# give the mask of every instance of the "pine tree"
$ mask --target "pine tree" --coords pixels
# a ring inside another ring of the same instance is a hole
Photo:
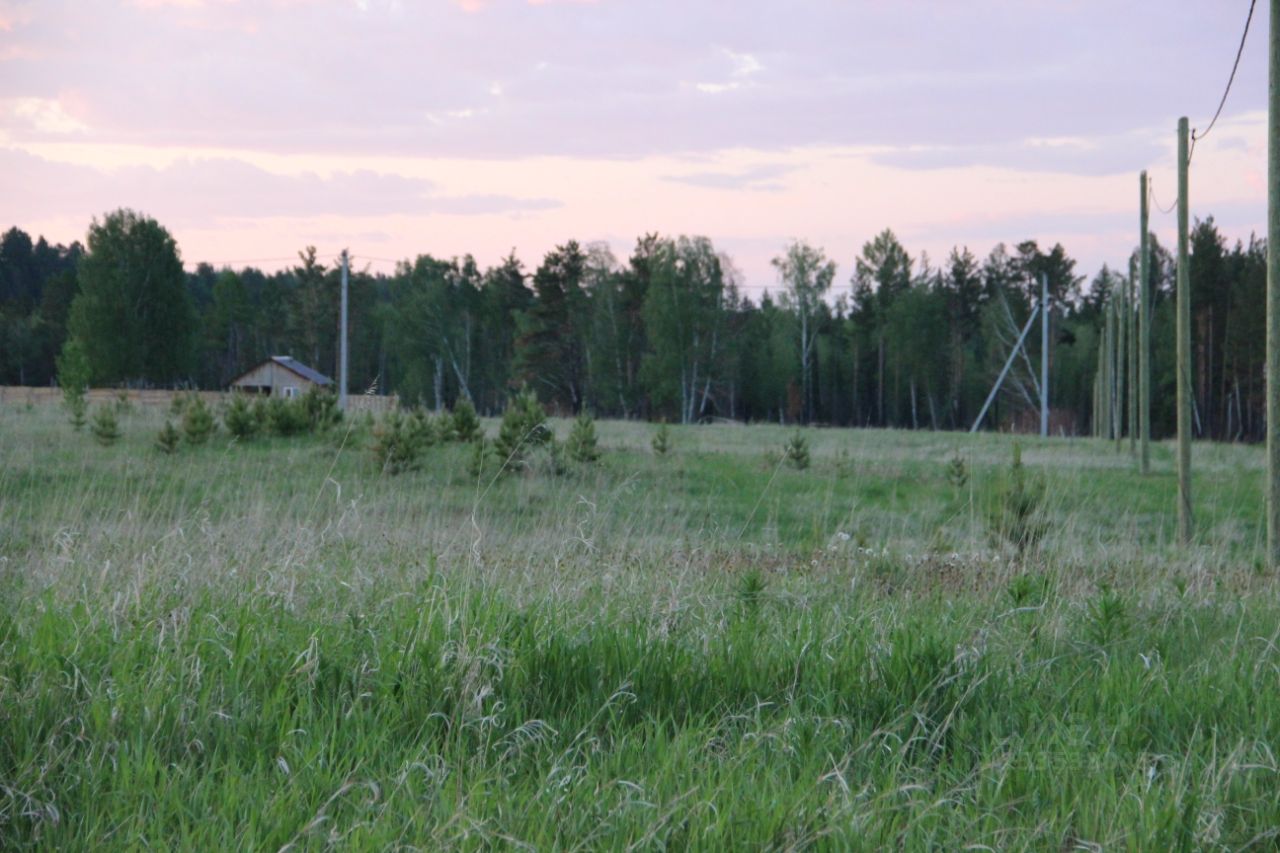
[[[505,472],[521,470],[527,466],[527,457],[531,450],[547,444],[554,438],[547,423],[545,411],[531,391],[524,389],[512,398],[504,414],[494,447]]]
[[[91,372],[89,363],[83,347],[77,340],[71,339],[66,344],[57,362],[59,384],[62,388],[64,400],[73,429],[80,431],[86,423],[87,407],[86,397]]]
[[[807,439],[798,429],[783,449],[787,463],[796,470],[806,470],[810,465],[810,452]]]
[[[116,416],[113,407],[109,404],[103,404],[96,408],[90,425],[91,431],[96,441],[104,447],[115,443],[121,436]]]
[[[567,442],[569,455],[576,462],[588,464],[598,461],[601,455],[597,438],[594,421],[590,413],[584,410],[575,421]]]
[[[196,446],[205,444],[216,428],[212,412],[202,399],[197,396],[193,396],[185,408],[182,418],[182,432],[187,443]]]
[[[651,446],[655,454],[661,456],[665,456],[672,448],[671,432],[669,427],[664,421],[654,434],[651,441]]]
[[[180,434],[171,421],[166,419],[166,420],[156,439],[156,446],[159,451],[167,455],[172,455],[177,451],[181,438]]]
[[[482,433],[482,427],[474,406],[470,401],[464,398],[458,401],[455,405],[450,418],[451,438],[455,442],[466,443],[474,442]]]
[[[237,439],[243,441],[253,438],[259,427],[259,422],[248,402],[241,394],[234,394],[223,415],[223,423],[229,433]]]

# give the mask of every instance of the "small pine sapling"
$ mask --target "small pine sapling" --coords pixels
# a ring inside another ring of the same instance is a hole
[[[64,402],[73,428],[78,432],[85,426],[87,415],[87,406],[86,395],[91,375],[91,369],[82,345],[77,340],[73,339],[66,344],[57,360],[58,381],[63,391]]]
[[[461,443],[469,443],[473,442],[482,435],[482,427],[476,409],[470,400],[464,398],[457,401],[451,414],[450,423],[452,440]]]
[[[590,413],[584,409],[576,419],[572,428],[567,442],[569,455],[576,462],[584,464],[591,464],[599,460],[601,456],[594,421]]]
[[[247,441],[255,436],[259,428],[259,421],[253,409],[242,395],[234,393],[223,414],[223,423],[229,434],[239,441]]]
[[[325,432],[341,423],[343,416],[343,412],[338,406],[337,398],[335,394],[319,386],[312,386],[300,399],[298,404],[305,413],[307,422],[311,431],[318,432]]]
[[[661,423],[651,439],[651,447],[654,453],[659,456],[665,456],[671,451],[673,446],[671,432],[669,426],[665,422]]]
[[[406,418],[399,410],[391,410],[386,413],[374,427],[371,448],[380,470],[388,475],[395,475],[416,469],[420,464],[420,453],[422,446],[415,436],[411,418]]]
[[[966,461],[957,450],[948,462],[946,470],[946,478],[958,495],[968,484],[969,475]]]
[[[167,455],[172,455],[178,450],[181,439],[181,435],[170,420],[166,419],[164,425],[157,436],[156,442],[156,446],[159,451]]]
[[[811,457],[807,438],[798,429],[784,447],[784,453],[787,463],[796,470],[806,470],[810,465]]]
[[[1046,509],[1047,489],[1042,479],[1028,474],[1022,462],[1020,444],[1014,443],[1011,466],[1002,481],[997,484],[987,508],[987,519],[990,530],[995,538],[1006,541],[1014,547],[1019,557],[1038,546],[1049,527]]]
[[[182,432],[187,443],[193,446],[199,446],[205,444],[216,429],[216,425],[212,412],[203,399],[193,395],[185,407],[182,417]]]
[[[531,450],[547,445],[554,438],[547,423],[545,411],[532,392],[526,389],[516,394],[510,401],[504,413],[494,448],[505,471],[518,471],[527,467],[527,458]]]
[[[487,439],[482,435],[471,443],[471,452],[468,467],[468,471],[472,480],[480,481],[491,467],[490,460],[492,453],[492,447]]]
[[[121,436],[113,405],[103,404],[96,408],[90,423],[90,429],[96,441],[104,447],[114,444]]]

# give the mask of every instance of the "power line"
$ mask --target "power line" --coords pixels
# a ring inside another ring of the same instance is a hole
[[[1169,207],[1165,208],[1159,205],[1154,193],[1154,179],[1148,179],[1148,194],[1153,205],[1163,214],[1169,214],[1175,209],[1179,201],[1176,197]]]
[[[1221,114],[1226,102],[1237,72],[1247,38],[1251,21],[1256,5],[1256,0],[1251,0],[1248,14],[1238,49],[1228,82],[1216,111],[1209,125],[1203,133],[1193,130],[1191,137],[1191,147],[1188,153],[1188,164],[1194,154],[1195,143],[1209,134]]]

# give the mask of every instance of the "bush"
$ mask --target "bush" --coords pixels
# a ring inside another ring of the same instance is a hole
[[[187,443],[193,446],[204,445],[217,428],[211,410],[203,400],[197,396],[193,396],[186,405],[182,417],[182,432]]]
[[[296,401],[276,397],[272,397],[266,405],[266,418],[270,431],[275,435],[282,437],[290,437],[303,434],[309,431],[311,424],[308,414],[301,404]]]
[[[461,399],[455,404],[450,421],[450,439],[457,442],[466,443],[474,442],[483,432],[479,418],[472,402],[466,399]]]
[[[254,410],[242,394],[234,394],[223,415],[223,423],[229,433],[235,438],[242,441],[252,439],[259,429],[259,421]]]
[[[177,451],[181,439],[181,435],[170,420],[166,420],[156,439],[156,446],[159,451],[168,455],[171,455]]]
[[[546,413],[531,391],[524,389],[513,397],[506,408],[494,447],[504,471],[523,470],[527,465],[527,459],[530,451],[548,444],[554,438],[546,421]]]
[[[585,411],[580,413],[573,426],[567,442],[569,455],[575,462],[588,464],[596,462],[601,456],[593,419],[589,412]]]
[[[798,429],[784,447],[784,455],[788,464],[796,470],[805,470],[810,466],[811,458],[807,439]]]
[[[1042,478],[1028,474],[1022,463],[1020,444],[1014,443],[1011,464],[1006,474],[997,483],[991,494],[986,511],[988,525],[993,538],[1011,544],[1020,556],[1038,546],[1048,528],[1048,520],[1045,508],[1047,490]]]
[[[472,450],[469,461],[468,471],[472,479],[479,481],[491,467],[492,447],[489,441],[482,435],[472,442]]]
[[[663,422],[652,437],[651,446],[654,453],[660,456],[664,456],[672,450],[672,439],[670,430],[667,424]]]
[[[424,446],[416,436],[412,417],[405,417],[399,410],[390,410],[377,423],[373,429],[373,440],[371,448],[381,472],[394,475],[419,468],[421,452]]]
[[[103,446],[108,446],[115,443],[121,435],[113,405],[103,404],[96,408],[90,424],[91,431],[96,441]]]
[[[298,404],[304,413],[310,430],[314,431],[323,432],[340,424],[343,418],[343,412],[338,406],[337,396],[332,392],[319,386],[312,386],[300,399]]]
[[[91,377],[91,370],[87,357],[80,343],[73,338],[67,342],[57,360],[57,374],[70,420],[75,430],[82,430],[86,422],[87,404],[85,397]]]

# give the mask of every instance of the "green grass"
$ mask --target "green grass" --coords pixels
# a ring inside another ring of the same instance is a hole
[[[1174,548],[1172,459],[1162,446],[1148,478],[1103,441],[1023,439],[1025,466],[1047,484],[1049,528],[1041,547],[1021,557],[988,535],[985,510],[1011,452],[1007,436],[812,430],[812,468],[797,472],[775,460],[793,430],[770,426],[673,428],[674,452],[655,459],[645,424],[598,423],[605,458],[594,468],[473,483],[466,448],[434,448],[422,472],[380,477],[360,435],[230,444],[225,436],[167,458],[151,448],[160,418],[144,411],[121,418],[123,441],[107,449],[72,431],[57,409],[0,408],[0,848],[535,848],[1089,849],[1092,845],[1133,850],[1274,847],[1279,824],[1280,612],[1274,575],[1260,570],[1261,450],[1240,446],[1196,447],[1198,543]],[[959,490],[946,477],[956,452],[966,458],[970,482]]]

